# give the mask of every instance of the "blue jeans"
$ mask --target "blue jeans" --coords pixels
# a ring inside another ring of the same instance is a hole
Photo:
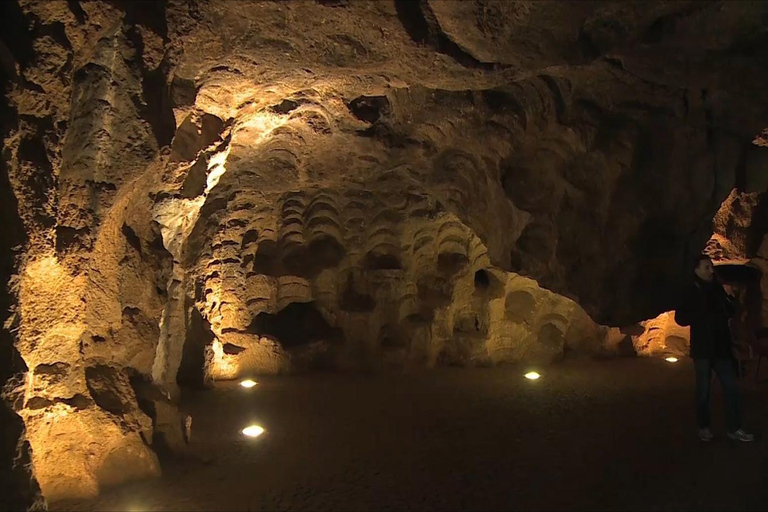
[[[728,358],[719,358],[715,359],[694,359],[696,378],[696,392],[697,420],[699,428],[710,428],[710,396],[712,371],[714,370],[722,387],[724,398],[726,427],[728,432],[734,432],[741,428],[740,408],[734,361]]]

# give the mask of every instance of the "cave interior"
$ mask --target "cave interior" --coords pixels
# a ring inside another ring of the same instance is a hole
[[[664,358],[678,358],[686,377],[689,331],[674,322],[674,309],[698,253],[710,256],[721,279],[738,290],[743,333],[762,333],[768,325],[768,3],[740,1],[651,1],[339,0],[245,1],[12,0],[0,3],[1,252],[3,328],[0,348],[2,497],[11,510],[98,509],[100,497],[143,482],[162,482],[189,461],[213,460],[194,451],[196,425],[216,431],[208,416],[236,417],[235,407],[257,407],[242,397],[274,395],[283,407],[353,411],[354,406],[380,418],[374,430],[411,413],[359,404],[346,390],[413,393],[395,403],[428,411],[444,402],[424,390],[453,397],[466,414],[495,414],[467,399],[531,400],[526,414],[548,399],[531,396],[521,375],[532,368],[547,377],[561,370],[597,395],[616,398],[616,415],[629,421],[637,381],[660,382]],[[366,504],[433,508],[523,507],[526,502],[434,502],[398,489]],[[447,435],[425,411],[411,417],[432,436]],[[369,506],[350,499],[310,502],[309,508]],[[494,395],[503,377],[518,383],[507,398]],[[263,510],[291,508],[281,500],[259,502]],[[314,398],[281,388],[308,385]],[[690,382],[683,377],[671,387],[684,395]],[[570,504],[621,507],[620,501],[589,502]],[[282,446],[266,424],[263,440]],[[244,501],[225,501],[222,510],[245,507]],[[258,383],[247,391],[236,385],[245,379]]]

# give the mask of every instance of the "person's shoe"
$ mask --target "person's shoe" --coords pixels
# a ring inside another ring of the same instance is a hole
[[[738,431],[726,433],[729,439],[745,442],[750,442],[754,441],[754,435],[752,434],[746,433],[743,429],[739,429]]]
[[[703,428],[699,429],[699,437],[701,441],[708,442],[713,440],[714,436],[709,428]]]

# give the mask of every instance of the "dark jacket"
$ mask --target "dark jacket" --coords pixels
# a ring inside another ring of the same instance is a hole
[[[693,280],[684,290],[680,302],[675,313],[675,321],[681,326],[690,326],[690,354],[692,358],[732,358],[732,340],[729,324],[729,320],[735,311],[735,300],[726,293],[721,284],[717,282],[707,283],[695,276]]]

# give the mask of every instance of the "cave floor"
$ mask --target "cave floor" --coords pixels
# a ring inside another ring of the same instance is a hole
[[[576,359],[545,367],[538,382],[521,378],[527,368],[511,366],[488,369],[441,369],[408,373],[328,374],[260,378],[257,386],[248,391],[233,383],[219,383],[215,390],[186,395],[185,403],[193,418],[193,462],[165,464],[163,479],[130,484],[104,494],[94,501],[52,504],[54,510],[489,510],[513,509],[534,510],[768,510],[768,453],[765,432],[768,409],[768,381],[751,391],[744,380],[742,395],[746,427],[759,435],[757,442],[737,444],[724,437],[720,388],[714,393],[713,428],[718,439],[707,445],[698,440],[694,423],[692,363],[686,359],[672,365],[660,359],[625,359],[606,361]],[[238,432],[252,421],[263,425],[268,431],[256,439],[245,438]]]

